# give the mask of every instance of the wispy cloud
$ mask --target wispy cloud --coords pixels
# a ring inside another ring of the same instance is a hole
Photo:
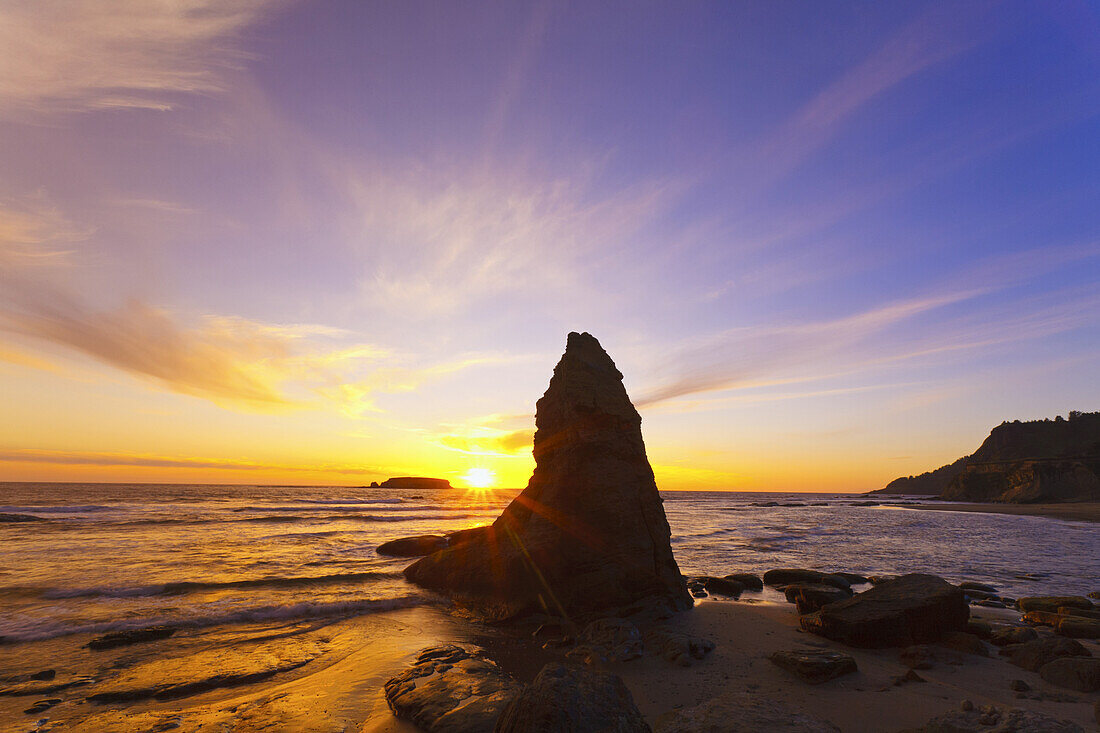
[[[338,464],[301,465],[289,464],[274,464],[235,460],[204,458],[162,456],[142,454],[103,452],[29,449],[0,450],[0,462],[16,462],[41,464],[119,467],[155,467],[231,470],[236,471],[271,471],[314,472],[358,475],[362,474],[387,475],[393,472],[384,467]]]
[[[225,90],[227,73],[238,67],[245,58],[235,43],[240,32],[282,1],[278,0],[175,0],[171,2],[150,2],[146,0],[12,0],[0,6],[0,111],[84,111],[102,109],[171,110],[182,93],[215,93]]]
[[[231,405],[263,410],[333,404],[353,415],[374,407],[375,394],[412,390],[429,379],[498,359],[491,355],[472,355],[440,364],[416,365],[412,360],[373,344],[350,341],[356,335],[322,324],[271,324],[238,317],[208,315],[190,319],[135,297],[114,308],[97,307],[81,293],[73,278],[74,251],[58,247],[78,240],[78,231],[49,207],[24,207],[20,209],[0,208],[0,332],[28,347],[79,354],[172,391]],[[21,348],[21,364],[32,365]]]

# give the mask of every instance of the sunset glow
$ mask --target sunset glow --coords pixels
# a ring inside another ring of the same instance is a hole
[[[523,487],[531,473],[535,407],[571,330],[592,332],[612,356],[641,415],[648,457],[662,489],[865,491],[971,453],[999,422],[1100,409],[1100,206],[1100,18],[1089,3],[862,3],[649,4],[630,10],[608,3],[309,3],[284,0],[53,3],[16,1],[0,5],[0,292],[0,480],[365,485],[394,476],[433,476],[470,488]]]

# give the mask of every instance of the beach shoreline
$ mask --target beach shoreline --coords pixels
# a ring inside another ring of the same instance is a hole
[[[1011,504],[958,502],[960,503],[918,504],[902,507],[908,509],[984,513],[1044,517],[1069,521],[1091,522],[1095,523],[1100,522],[1100,502],[1055,503],[1041,504]]]

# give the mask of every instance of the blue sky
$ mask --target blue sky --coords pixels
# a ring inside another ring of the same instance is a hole
[[[1092,3],[542,3],[184,2],[170,5],[14,2],[0,9],[0,42],[14,51],[0,61],[0,372],[0,469],[7,478],[355,483],[401,471],[461,477],[469,468],[490,468],[504,485],[522,485],[530,468],[531,413],[570,330],[590,330],[616,359],[643,414],[647,444],[662,487],[862,491],[970,453],[999,421],[1097,409],[1100,342],[1100,13]]]

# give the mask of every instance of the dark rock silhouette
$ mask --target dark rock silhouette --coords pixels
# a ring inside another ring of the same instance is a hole
[[[541,670],[533,682],[516,695],[502,713],[495,727],[495,733],[557,733],[565,731],[587,731],[613,733],[650,733],[651,729],[637,708],[629,691],[619,677],[611,673],[555,663],[549,663]]]
[[[994,429],[974,454],[921,476],[898,479],[880,491],[884,493],[920,493],[939,494],[942,498],[961,501],[1025,503],[1088,501],[1100,501],[1100,413],[1070,412],[1068,419],[1005,422]]]
[[[448,546],[448,541],[446,537],[437,535],[422,535],[418,536],[402,538],[391,540],[380,545],[375,549],[379,555],[402,557],[417,557],[430,554]]]
[[[670,531],[643,443],[639,415],[631,403],[615,365],[592,335],[570,332],[565,353],[557,365],[547,391],[537,403],[533,453],[537,465],[527,486],[492,525],[449,537],[451,546],[416,562],[404,571],[409,581],[451,596],[456,602],[497,620],[539,609],[575,620],[646,599],[660,600],[680,611],[693,605],[670,548]]]
[[[857,647],[906,646],[936,641],[949,631],[966,631],[969,610],[962,590],[936,576],[924,574],[909,574],[880,584],[851,598],[828,604],[816,612],[801,617],[800,624],[804,630]]]
[[[442,479],[422,477],[394,477],[383,481],[378,487],[383,488],[410,489],[450,489],[452,487],[448,480]]]

